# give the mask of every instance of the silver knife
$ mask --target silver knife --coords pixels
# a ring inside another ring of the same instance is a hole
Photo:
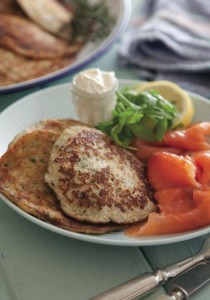
[[[210,262],[208,261],[203,261],[175,278],[171,280],[167,286],[167,290],[169,291],[169,295],[163,295],[158,297],[157,300],[185,300],[189,299],[189,296],[193,294],[210,281]]]
[[[169,266],[161,270],[161,269],[157,270],[153,273],[145,273],[112,289],[105,292],[91,299],[93,300],[128,300],[139,299],[147,294],[151,292],[158,286],[161,284],[165,284],[167,280],[171,279],[175,277],[195,265],[201,262],[210,258],[210,234],[205,241],[200,251],[195,255],[184,260]]]

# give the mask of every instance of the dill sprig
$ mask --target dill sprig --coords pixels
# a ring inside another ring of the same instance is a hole
[[[105,37],[109,34],[114,23],[114,19],[111,15],[109,10],[104,0],[99,1],[90,3],[88,0],[76,0],[78,1],[73,1],[72,5],[74,6],[74,17],[71,24],[72,28],[72,33],[73,39],[80,38],[84,41],[90,40],[95,41],[101,39]]]

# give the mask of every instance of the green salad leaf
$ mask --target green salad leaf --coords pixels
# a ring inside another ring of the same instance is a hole
[[[134,136],[140,137],[142,139],[148,141],[161,141],[165,132],[171,128],[175,119],[178,118],[179,114],[175,106],[170,102],[165,99],[157,92],[153,90],[140,93],[131,89],[125,89],[123,92],[116,91],[117,99],[116,105],[112,113],[112,119],[108,121],[100,123],[95,127],[104,132],[111,137],[113,141],[122,147],[129,149],[133,149],[130,144]]]

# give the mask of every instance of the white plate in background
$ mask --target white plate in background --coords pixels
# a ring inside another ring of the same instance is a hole
[[[63,78],[65,76],[72,74],[76,72],[88,64],[92,62],[105,53],[120,37],[124,31],[128,24],[130,18],[131,12],[131,8],[132,2],[128,0],[119,0],[115,1],[109,0],[105,0],[105,2],[115,20],[115,22],[111,31],[110,34],[99,41],[87,43],[81,50],[78,55],[74,62],[67,66],[56,71],[24,82],[16,83],[6,86],[0,86],[0,94],[2,94],[28,88]]]

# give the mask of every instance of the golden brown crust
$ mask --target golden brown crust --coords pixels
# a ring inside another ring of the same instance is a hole
[[[12,141],[9,145],[9,147],[13,145],[17,140],[25,134],[30,132],[34,130],[46,129],[47,130],[52,131],[59,134],[59,135],[67,128],[71,126],[85,126],[87,125],[79,121],[70,119],[52,119],[46,118],[48,119],[44,119],[34,124],[29,126],[22,132],[16,135]]]
[[[69,40],[71,36],[71,26],[70,26],[72,19],[73,15],[72,10],[66,9],[64,5],[57,0],[47,0],[37,1],[20,0],[16,0],[17,2],[28,17],[45,30],[54,34],[60,36]]]
[[[17,54],[9,50],[0,47],[0,58],[1,56],[0,65],[0,86],[5,86],[37,78],[56,71],[65,67],[72,63],[74,61],[74,57],[68,55],[66,56],[50,59],[42,59],[36,60],[25,57]]]
[[[42,120],[38,123],[33,126],[37,129],[44,129],[56,132],[56,133],[60,134],[67,128],[73,126],[87,126],[87,125],[79,121],[71,119],[46,119]]]
[[[44,175],[47,169],[49,157],[52,146],[58,138],[59,133],[44,129],[35,130],[20,137],[0,159],[0,192],[12,202],[26,212],[44,221],[68,230],[76,232],[99,234],[124,228],[124,226],[120,226],[116,224],[109,224],[105,225],[97,224],[95,225],[83,222],[80,222],[66,216],[60,209],[55,196],[51,189],[47,185],[44,180]]]
[[[21,55],[32,58],[38,59],[42,59],[53,58],[67,54],[75,54],[75,49],[73,48],[71,49],[65,41],[54,36],[45,31],[29,20],[21,17],[9,14],[0,14],[0,45],[13,51]]]
[[[18,4],[16,0],[1,0],[0,3],[0,13],[12,14],[17,15],[23,16],[25,15],[24,13]]]
[[[64,131],[53,147],[49,163],[48,172],[45,177],[46,181],[55,192],[60,202],[61,207],[64,212],[70,216],[82,221],[106,223],[110,221],[123,224],[136,222],[146,218],[150,212],[155,210],[155,206],[153,200],[153,192],[146,178],[145,166],[130,153],[116,145],[104,133],[92,128],[73,126]]]

